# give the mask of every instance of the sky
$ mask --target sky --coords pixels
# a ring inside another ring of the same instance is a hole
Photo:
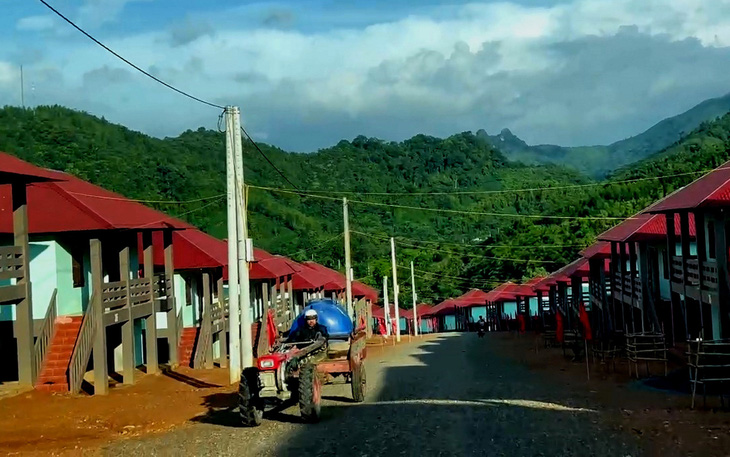
[[[243,124],[254,138],[293,151],[313,151],[359,135],[399,141],[420,133],[443,137],[460,132],[484,129],[492,135],[506,127],[530,144],[586,145],[606,144],[640,133],[662,119],[685,111],[704,100],[730,93],[730,0],[509,0],[505,1],[307,0],[257,1],[214,0],[47,0],[92,35],[144,69],[184,91],[217,104],[240,106]],[[38,0],[0,0],[0,105],[21,105],[20,65],[24,70],[25,105],[61,104],[158,137],[175,136],[188,129],[215,128],[220,110],[186,99],[136,72],[56,17]]]

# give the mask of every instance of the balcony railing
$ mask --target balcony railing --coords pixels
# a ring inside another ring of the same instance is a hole
[[[17,246],[4,246],[0,248],[0,280],[17,280],[23,278],[23,271],[24,261],[21,247]],[[19,285],[11,285],[7,286],[0,286],[0,304],[12,304],[21,301],[25,296],[25,290],[23,286]]]
[[[703,289],[708,290],[717,290],[718,284],[718,270],[716,260],[705,260],[700,271],[698,257],[691,257],[686,259],[687,267],[687,285],[698,286],[700,281],[700,274],[702,279]],[[682,264],[682,256],[676,256],[672,258],[672,280],[679,283],[683,283]]]

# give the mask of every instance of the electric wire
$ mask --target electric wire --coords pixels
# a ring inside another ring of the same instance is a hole
[[[205,100],[192,95],[182,90],[177,88],[157,77],[144,70],[132,62],[122,56],[104,44],[72,21],[51,5],[45,0],[38,0],[58,16],[91,40],[119,59],[138,71],[162,85],[190,99],[209,106],[220,109],[225,109],[225,107]]]

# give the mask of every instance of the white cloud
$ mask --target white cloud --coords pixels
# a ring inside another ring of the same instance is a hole
[[[443,7],[421,14],[359,28],[331,26],[326,31],[305,33],[281,24],[219,27],[228,11],[220,17],[190,18],[163,31],[152,31],[108,40],[108,45],[171,83],[198,96],[221,104],[240,103],[250,130],[265,133],[273,143],[292,149],[311,149],[361,134],[398,139],[421,132],[440,135],[483,128],[493,132],[507,126],[530,142],[556,142],[566,144],[607,142],[635,133],[666,116],[680,112],[705,98],[730,92],[725,76],[730,58],[730,0],[577,0],[551,7],[530,7],[509,3],[475,3],[458,7]],[[52,55],[35,65],[36,103],[66,103],[153,134],[170,135],[202,123],[214,127],[216,115],[133,72],[96,45],[57,42]],[[116,16],[130,0],[88,0],[82,10],[84,20],[99,24]],[[306,23],[308,18],[286,14],[286,25]],[[0,91],[0,103],[12,101],[12,94]],[[174,114],[161,121],[160,106]]]
[[[22,18],[17,22],[16,27],[18,30],[25,31],[43,31],[48,30],[53,28],[55,24],[55,17],[48,15],[37,15]]]

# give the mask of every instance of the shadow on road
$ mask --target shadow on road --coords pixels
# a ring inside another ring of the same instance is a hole
[[[518,455],[595,456],[638,455],[632,436],[601,426],[600,413],[576,398],[565,386],[549,384],[523,367],[492,352],[489,338],[481,340],[474,334],[444,336],[412,347],[411,354],[406,356],[408,351],[395,350],[382,364],[371,365],[371,370],[384,370],[379,392],[371,393],[363,404],[323,406],[321,423],[299,427],[278,445],[277,455]]]

